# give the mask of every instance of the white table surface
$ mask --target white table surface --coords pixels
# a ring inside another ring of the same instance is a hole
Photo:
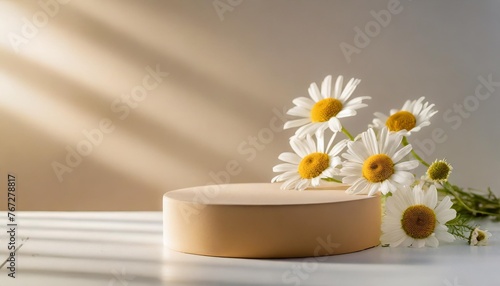
[[[18,231],[17,246],[23,245],[17,251],[16,279],[8,278],[5,264],[0,270],[0,286],[21,285],[70,285],[134,286],[145,285],[378,285],[430,285],[453,286],[500,285],[500,223],[481,222],[483,226],[491,230],[494,235],[488,247],[470,247],[463,240],[443,245],[436,249],[390,248],[378,247],[356,253],[328,257],[320,262],[314,258],[290,259],[234,259],[199,256],[175,252],[164,248],[162,244],[162,212],[17,212]],[[2,264],[7,257],[6,212],[0,212],[0,257]]]

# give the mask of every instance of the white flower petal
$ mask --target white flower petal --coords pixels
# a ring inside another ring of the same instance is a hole
[[[362,103],[353,103],[349,102],[349,103],[344,105],[343,107],[346,109],[351,109],[356,111],[357,110],[368,106],[368,104]]]
[[[311,84],[308,91],[311,98],[316,102],[320,101],[322,98],[321,94],[318,87],[316,83],[311,83]]]
[[[401,216],[405,209],[403,209],[402,204],[396,202],[396,201],[392,199],[390,200],[386,200],[386,205],[385,203],[386,209],[390,214],[401,214]],[[387,216],[385,217],[392,218],[391,216]],[[399,222],[396,218],[395,221]]]
[[[284,152],[279,155],[278,159],[282,160],[282,161],[298,165],[301,161],[301,159],[297,154],[289,152]]]
[[[308,119],[298,119],[294,120],[288,121],[284,124],[284,129],[287,129],[296,127],[304,125],[310,122],[310,120]]]
[[[424,239],[415,239],[414,244],[413,242],[412,247],[415,247],[420,248],[425,246],[425,244],[426,240]]]
[[[303,179],[302,180],[298,182],[295,188],[297,190],[301,191],[305,189],[310,186],[311,180]]]
[[[389,243],[392,247],[400,246],[425,247],[423,246],[436,247],[439,245],[439,241],[453,241],[454,237],[447,232],[447,227],[439,219],[439,215],[436,213],[438,220],[433,234],[427,238],[421,239],[414,239],[405,233],[401,222],[402,216],[405,210],[412,206],[422,204],[429,206],[435,205],[433,196],[437,194],[436,188],[427,190],[436,194],[423,194],[422,185],[416,185],[411,189],[407,187],[402,188],[386,199],[386,209],[382,224],[382,233],[381,240],[383,244]],[[441,215],[444,217],[454,210],[449,208],[443,210]]]
[[[362,143],[364,142],[359,141],[355,142],[349,142],[347,146],[350,154],[359,158],[363,162],[370,156],[369,151],[366,147],[366,145]]]
[[[430,118],[438,112],[433,109],[435,105],[428,102],[424,103],[425,97],[422,97],[417,100],[412,101],[408,99],[400,110],[396,109],[391,109],[390,114],[392,115],[399,111],[406,111],[411,113],[416,119],[416,123],[415,127],[410,130],[400,131],[403,136],[409,136],[413,133],[418,132],[421,128],[426,126],[430,124]],[[372,126],[378,129],[383,128],[387,119],[387,117],[381,113],[376,113],[376,119],[374,119]]]
[[[392,247],[400,246],[404,247],[408,247],[412,245],[414,241],[414,239],[410,237],[407,236],[402,242],[399,243],[401,244],[395,245],[389,245]]]
[[[333,76],[329,75],[323,80],[321,89],[321,93],[324,99],[331,97],[331,89],[332,77]]]
[[[317,148],[317,144],[316,143],[313,139],[311,135],[307,135],[306,138],[305,144],[307,153],[309,154],[313,153],[318,152]]]
[[[296,131],[296,135],[301,138],[303,138],[309,135],[316,133],[318,129],[322,129],[321,128],[324,123],[310,123],[301,127]]]
[[[407,100],[404,104],[402,108],[401,109],[401,110],[410,111],[411,111],[410,109],[411,107],[416,101]],[[392,114],[398,111],[399,110],[391,110],[391,114]]]
[[[320,177],[323,178],[330,178],[335,176],[338,175],[335,168],[327,168],[326,170],[321,173],[323,174],[320,174]]]
[[[403,159],[406,156],[411,152],[412,148],[411,144],[410,144],[406,146],[397,151],[392,158],[394,163],[396,163]]]
[[[431,246],[429,247],[433,247],[435,248],[439,246],[439,242],[437,238],[433,235],[429,236],[426,240],[426,245]]]
[[[376,194],[379,191],[383,191],[380,188],[381,184],[379,183],[373,183],[369,186],[368,191],[368,196],[372,196]],[[387,191],[389,190],[384,190],[383,194],[387,194]]]
[[[406,161],[398,163],[394,165],[395,170],[405,170],[405,171],[414,169],[418,167],[419,165],[419,161],[417,160],[414,160],[410,161]]]
[[[352,161],[356,163],[363,164],[364,160],[358,157],[354,154],[351,154],[346,152],[342,154],[342,157],[350,161]]]
[[[295,116],[304,117],[308,118],[310,115],[311,110],[306,110],[306,109],[302,107],[298,107],[296,106],[287,111],[287,114],[290,115]]]
[[[342,167],[341,171],[341,175],[344,176],[353,176],[356,178],[360,178],[360,175],[362,171],[361,168],[353,167]],[[350,183],[349,183],[347,184],[352,184]]]
[[[342,92],[342,93],[339,98],[340,101],[344,102],[348,100],[353,93],[360,81],[359,79],[351,78],[349,82],[346,85],[346,86]]]
[[[387,145],[391,142],[394,137],[391,136],[391,137],[388,136],[389,132],[386,128],[382,128],[384,129],[381,129],[378,135],[378,141],[377,141],[379,148],[379,153],[385,154],[391,157],[392,155],[393,154],[388,154],[385,152],[386,146]]]
[[[359,105],[367,105],[362,103],[364,99],[365,100],[369,100],[372,98],[369,96],[359,96],[361,97],[357,97],[350,100],[345,104],[342,106],[347,107],[351,107]],[[353,109],[357,109],[359,108],[355,108]]]
[[[343,76],[339,75],[336,81],[334,93],[334,98],[338,99],[340,96],[342,91],[343,77]]]
[[[279,172],[296,171],[297,169],[297,165],[288,163],[282,163],[284,164],[280,164],[273,167],[273,172]]]
[[[330,149],[336,137],[337,133],[333,133],[331,137],[330,138],[325,151],[328,152],[328,150],[332,150]],[[335,153],[334,155],[336,155]]]
[[[330,165],[334,167],[335,167],[341,164],[342,163],[340,158],[337,156],[330,156]]]
[[[439,215],[437,213],[436,215],[440,223],[444,224],[451,220],[455,218],[457,213],[456,210],[452,209],[448,209],[440,212]]]
[[[390,180],[386,180],[382,181],[380,186],[380,190],[382,194],[386,194],[392,191],[392,187],[389,183]]]
[[[309,110],[311,110],[315,103],[311,98],[303,97],[297,97],[299,98],[295,98],[292,102],[297,106],[299,106]]]
[[[386,146],[385,151],[385,153],[389,156],[393,157],[397,149],[401,144],[401,141],[398,141],[398,137],[392,137],[393,140],[389,140],[389,141]]]
[[[303,158],[309,154],[309,152],[307,152],[307,148],[306,148],[304,140],[302,140],[292,137],[294,138],[290,139],[290,144],[295,153],[302,158]]]
[[[447,196],[442,199],[442,200],[434,210],[436,214],[440,213],[446,210],[451,208],[452,204],[450,197]]]
[[[289,171],[284,173],[283,173],[274,177],[271,182],[281,182],[286,181],[293,178],[300,178],[299,173],[298,175],[297,171]]]
[[[348,161],[344,161],[343,163],[343,167],[348,168],[356,168],[360,173],[361,171],[361,170],[363,166],[364,165],[356,162]]]
[[[330,129],[334,132],[338,132],[342,130],[342,126],[340,122],[337,117],[333,117],[328,121],[328,125]]]
[[[436,231],[435,235],[438,240],[446,242],[453,242],[455,239],[455,237],[451,234],[445,231]]]
[[[329,151],[329,155],[334,156],[338,155],[344,149],[346,145],[346,141],[344,140],[343,140],[339,142]]]
[[[358,113],[354,110],[349,108],[344,108],[335,116],[338,118],[342,118],[355,116]]]
[[[394,229],[389,232],[385,232],[382,234],[381,239],[382,244],[390,244],[399,245],[406,237],[405,232],[400,229]],[[385,226],[385,222],[384,221],[383,226]]]
[[[287,180],[282,184],[281,189],[285,190],[294,189],[297,183],[301,180],[300,176],[296,176],[296,177],[291,178]]]
[[[413,106],[412,110],[408,110],[413,114],[419,114],[422,109],[423,106],[422,101],[426,98],[422,97],[413,105]]]
[[[369,186],[369,185],[366,180],[367,179],[362,179],[358,181],[357,181],[353,184],[346,190],[346,193],[355,194],[361,193],[361,194],[365,193],[366,195],[367,191],[364,190]],[[347,177],[344,177],[343,180],[344,183],[344,179]]]
[[[347,176],[342,179],[342,183],[346,184],[350,184],[352,185],[357,184],[358,181],[362,181],[365,179],[354,176]]]
[[[372,155],[379,154],[379,150],[378,141],[374,132],[371,128],[362,134],[362,140],[368,152],[368,154]]]
[[[424,194],[424,205],[425,205],[430,208],[433,209],[436,207],[438,199],[437,191],[435,187],[436,186],[431,186]]]

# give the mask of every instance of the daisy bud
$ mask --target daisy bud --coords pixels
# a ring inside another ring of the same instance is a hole
[[[469,245],[474,246],[484,246],[488,244],[488,242],[489,238],[493,235],[488,231],[486,230],[482,230],[478,227],[471,231],[469,239]]]
[[[444,159],[442,160],[435,160],[429,167],[427,171],[427,178],[431,181],[437,183],[442,183],[447,181],[451,172],[453,169],[451,165]]]

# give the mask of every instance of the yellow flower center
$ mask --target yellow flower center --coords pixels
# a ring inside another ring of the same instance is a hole
[[[406,234],[411,237],[415,239],[423,239],[429,237],[433,233],[436,226],[436,217],[434,211],[428,207],[424,205],[415,205],[411,206],[404,211],[403,216],[401,220],[402,227]]]
[[[408,131],[412,129],[416,126],[416,120],[415,116],[411,113],[407,111],[398,111],[389,117],[386,122],[386,125],[389,130],[392,131],[396,132],[402,130],[406,130]]]
[[[314,178],[318,176],[325,170],[329,167],[330,160],[328,154],[316,152],[317,153],[312,153],[304,157],[301,161],[298,167],[298,171],[302,179],[309,179]]]
[[[441,182],[447,181],[449,176],[451,172],[451,166],[445,161],[437,161],[433,163],[432,163],[430,167],[428,168],[427,173],[428,176],[432,181]]]
[[[477,238],[476,238],[478,242],[484,240],[486,237],[484,232],[480,231],[478,231],[478,233]]]
[[[365,178],[372,183],[376,183],[381,182],[387,179],[394,174],[394,164],[391,158],[384,154],[377,154],[371,156],[367,159],[365,161],[362,168],[362,173]]]
[[[337,99],[331,98],[327,98],[319,101],[312,107],[311,112],[311,118],[312,122],[326,122],[331,118],[335,116],[341,111],[343,107],[342,102]]]

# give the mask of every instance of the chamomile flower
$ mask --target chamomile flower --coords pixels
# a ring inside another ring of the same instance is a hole
[[[428,180],[435,183],[443,183],[447,181],[448,181],[449,175],[450,175],[453,168],[445,159],[439,160],[436,159],[428,168],[426,173],[427,177]]]
[[[417,100],[410,100],[406,101],[401,110],[393,109],[390,112],[390,117],[380,112],[373,113],[376,117],[370,126],[378,130],[386,126],[391,132],[401,132],[405,136],[410,136],[412,132],[418,132],[423,127],[430,125],[430,118],[438,112],[438,111],[432,109],[435,105],[428,102],[423,103],[426,97],[422,97]]]
[[[452,202],[448,196],[438,203],[437,191],[435,186],[431,186],[425,193],[419,186],[415,186],[413,189],[407,188],[402,189],[386,199],[386,211],[383,217],[381,243],[392,247],[403,246],[421,247],[426,246],[437,247],[440,241],[451,242],[455,239],[453,235],[448,232],[448,228],[445,224],[456,217],[456,211],[452,208]]]
[[[288,189],[303,190],[310,186],[318,186],[322,178],[332,177],[338,174],[337,166],[341,164],[341,160],[338,154],[344,149],[346,142],[344,139],[332,147],[336,133],[334,133],[326,147],[324,145],[324,138],[322,133],[317,133],[315,142],[312,136],[308,135],[302,139],[295,136],[290,139],[290,144],[295,153],[285,152],[279,155],[279,159],[285,162],[274,167],[273,172],[284,172],[274,177],[271,182],[284,182],[281,187],[283,189]]]
[[[309,134],[313,134],[318,131],[322,132],[329,128],[334,132],[338,132],[342,130],[342,125],[339,119],[356,115],[356,110],[368,106],[361,101],[371,98],[367,96],[359,97],[349,100],[361,79],[352,78],[343,89],[343,76],[338,76],[334,89],[332,91],[332,76],[328,75],[322,82],[321,93],[316,83],[312,83],[308,90],[310,98],[304,97],[300,97],[293,100],[295,106],[288,111],[287,114],[303,118],[289,121],[285,123],[284,128],[287,129],[301,126],[296,132],[297,137],[303,137]]]
[[[380,190],[384,194],[395,191],[403,186],[410,186],[415,180],[414,175],[408,171],[416,168],[419,164],[417,160],[406,160],[405,157],[413,150],[411,145],[400,148],[402,140],[402,135],[398,133],[391,133],[384,127],[377,138],[372,128],[367,131],[362,133],[357,141],[349,142],[347,146],[348,150],[341,155],[348,160],[343,162],[343,164],[340,175],[345,176],[341,182],[352,185],[345,192],[358,195],[358,193],[372,195]]]
[[[478,226],[471,231],[468,243],[472,246],[486,246],[488,243],[489,238],[493,235],[487,230],[481,230]]]

